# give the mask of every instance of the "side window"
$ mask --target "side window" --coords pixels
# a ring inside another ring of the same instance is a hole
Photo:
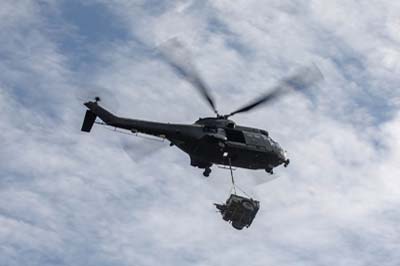
[[[245,133],[246,139],[246,143],[251,144],[249,145],[260,146],[264,146],[264,142],[263,138],[264,136],[258,133],[253,133],[247,132]]]
[[[225,132],[226,132],[226,136],[229,142],[230,141],[235,142],[246,143],[244,136],[242,132],[238,130],[226,129]]]
[[[268,137],[269,136],[268,132],[264,130],[260,130],[260,133],[265,136]]]
[[[203,132],[212,133],[217,133],[217,129],[218,128],[214,127],[205,126],[203,130],[205,131]]]

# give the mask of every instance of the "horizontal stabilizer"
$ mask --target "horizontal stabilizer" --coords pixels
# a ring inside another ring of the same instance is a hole
[[[96,114],[89,110],[87,110],[85,116],[81,130],[81,131],[86,132],[90,132],[96,119]]]

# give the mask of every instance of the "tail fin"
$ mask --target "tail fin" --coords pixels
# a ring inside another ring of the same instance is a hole
[[[81,131],[86,132],[90,132],[96,119],[96,114],[89,110],[87,110],[85,115],[81,130]]]

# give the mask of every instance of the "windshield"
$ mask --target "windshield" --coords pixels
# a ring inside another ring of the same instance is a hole
[[[270,140],[272,144],[272,146],[277,147],[275,148],[280,148],[282,147],[278,144],[280,143],[278,143],[272,139],[270,137]]]
[[[278,143],[271,138],[269,137],[264,135],[264,138],[268,144],[272,147],[276,149],[281,149],[281,146],[278,144],[280,143]]]

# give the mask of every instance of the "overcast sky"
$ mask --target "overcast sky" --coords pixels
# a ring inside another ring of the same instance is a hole
[[[22,265],[114,265],[190,265],[371,266],[398,266],[400,262],[400,62],[400,2],[385,0],[358,1],[354,0],[256,0],[173,1],[151,0],[0,0],[0,264],[5,266]],[[119,115],[149,120],[188,123],[213,114],[196,91],[160,60],[156,47],[171,37],[177,37],[190,49],[196,67],[210,86],[221,113],[227,113],[269,89],[281,79],[302,65],[317,64],[324,76],[324,81],[304,94],[295,93],[254,112],[235,116],[236,123],[266,129],[288,152],[291,162],[288,168],[276,168],[274,181],[263,171],[235,170],[236,181],[245,191],[261,202],[261,208],[251,228],[238,231],[222,220],[212,204],[225,201],[230,191],[229,171],[214,167],[210,178],[204,179],[200,169],[191,168],[188,156],[166,143],[157,143],[163,147],[154,153],[153,142],[118,134],[96,125],[90,134],[79,132],[85,111],[82,100],[97,93],[103,97],[103,104]]]

